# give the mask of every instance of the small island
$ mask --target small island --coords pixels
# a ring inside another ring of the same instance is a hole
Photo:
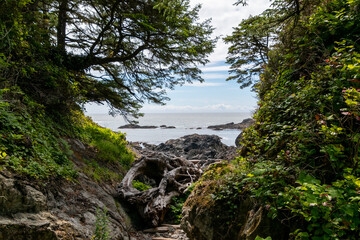
[[[244,119],[241,123],[236,123],[236,124],[233,122],[225,124],[217,125],[208,126],[209,129],[218,130],[233,129],[237,129],[242,130],[248,127],[254,123],[255,121],[251,118],[246,118],[248,119]]]
[[[159,127],[156,126],[142,126],[135,124],[125,124],[127,125],[120,126],[119,129],[154,129]]]

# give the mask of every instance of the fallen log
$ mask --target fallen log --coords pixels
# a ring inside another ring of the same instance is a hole
[[[170,205],[173,197],[178,196],[185,192],[188,187],[199,178],[201,174],[201,170],[197,168],[194,164],[183,158],[159,152],[148,151],[142,154],[142,157],[135,162],[122,181],[118,189],[121,198],[133,206],[135,206],[138,212],[144,221],[153,227],[159,226],[161,224]],[[133,183],[134,180],[140,181],[147,185],[151,185],[150,189],[143,191],[134,188]]]

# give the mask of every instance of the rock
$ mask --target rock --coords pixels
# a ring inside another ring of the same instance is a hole
[[[107,209],[108,227],[111,239],[146,240],[142,233],[136,233],[132,226],[130,219],[121,205],[118,200],[118,194],[115,187],[109,184],[102,183],[100,184],[91,179],[79,170],[79,175],[76,181],[70,181],[63,179],[51,179],[51,181],[43,182],[18,176],[4,171],[0,172],[0,240],[37,239],[47,240],[58,239],[91,239],[95,231],[96,226],[97,212],[98,209]],[[69,141],[71,149],[74,153],[72,161],[80,170],[83,166],[84,158],[92,157],[94,153],[92,148],[84,145],[77,141]]]
[[[217,181],[209,181],[201,185],[205,187],[194,190],[187,200],[183,208],[183,217],[181,223],[182,228],[190,239],[203,240],[230,240],[234,239],[241,240],[254,240],[256,236],[265,237],[270,236],[274,239],[279,240],[285,240],[289,239],[290,230],[288,226],[278,221],[267,217],[267,212],[253,199],[245,195],[238,198],[237,202],[232,203],[238,206],[229,211],[228,206],[222,201],[216,201],[211,198],[211,189],[216,189],[217,185]]]
[[[7,177],[4,175],[0,174],[0,215],[4,215],[7,216],[19,212],[38,212],[46,208],[46,198],[43,193],[28,185],[19,185],[15,179]]]
[[[24,215],[20,217],[16,216],[12,218],[0,217],[0,239],[5,240],[32,239],[53,240],[58,239],[54,230],[50,228],[50,221],[40,218],[38,214],[27,214],[27,216]]]
[[[154,129],[159,127],[156,126],[142,126],[134,124],[129,124],[121,126],[120,125],[119,129]]]
[[[242,130],[250,126],[255,122],[252,118],[247,118],[249,119],[245,119],[240,123],[235,124],[234,122],[229,123],[225,124],[218,125],[208,126],[209,129],[217,130],[232,129],[237,129]]]
[[[240,147],[241,147],[240,141],[241,141],[243,136],[243,132],[241,132],[237,137],[235,140],[235,146],[239,148]]]
[[[167,129],[175,129],[176,127],[175,126],[171,126],[161,125],[160,128]]]
[[[144,233],[157,233],[155,232],[161,233],[168,232],[169,230],[169,228],[165,226],[161,226],[159,227],[148,229],[143,230]]]
[[[145,234],[147,234],[147,239],[158,240],[189,240],[183,230],[181,230],[179,225],[162,224],[164,225],[159,226],[161,227],[144,230]]]
[[[193,134],[182,137],[178,139],[172,139],[158,145],[159,146],[151,145],[146,145],[147,148],[153,151],[168,153],[179,157],[183,157],[189,160],[195,159],[196,160],[219,159],[228,160],[233,159],[236,154],[236,150],[235,147],[228,146],[222,143],[220,137],[215,135],[205,135]]]

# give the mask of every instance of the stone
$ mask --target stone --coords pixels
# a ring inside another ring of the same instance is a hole
[[[161,233],[168,232],[169,230],[169,228],[164,226],[161,226],[159,227],[148,229],[143,230],[144,233]]]
[[[220,137],[216,135],[205,135],[193,134],[191,135],[187,135],[178,139],[172,139],[158,145],[146,145],[146,148],[153,151],[168,153],[172,154],[179,157],[183,157],[189,160],[196,160],[219,159],[228,160],[233,159],[236,155],[236,147],[228,146],[222,143]]]
[[[217,202],[210,197],[211,193],[211,189],[215,189],[216,181],[208,181],[201,190],[194,190],[185,203],[183,209],[181,227],[190,239],[203,240],[228,240],[232,239],[243,240],[254,240],[258,236],[265,238],[269,236],[277,240],[285,240],[289,239],[290,230],[288,225],[267,217],[267,212],[253,199],[245,195],[240,197],[234,204],[237,204],[237,208],[233,210],[233,217],[230,218],[226,212],[227,208],[221,201]]]
[[[235,129],[242,130],[252,125],[255,121],[251,118],[246,118],[248,119],[244,119],[241,123],[236,123],[236,124],[233,122],[225,124],[216,125],[208,126],[209,129],[218,130],[231,129]]]
[[[135,124],[125,124],[127,125],[120,126],[119,129],[154,129],[159,127],[156,126],[142,126]]]

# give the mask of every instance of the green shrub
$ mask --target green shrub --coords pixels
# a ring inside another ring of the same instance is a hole
[[[173,197],[171,203],[170,207],[170,211],[168,214],[169,221],[171,221],[176,224],[178,224],[181,222],[182,216],[182,209],[184,205],[185,202],[194,188],[195,185],[194,184],[189,187],[188,188],[184,193],[179,196],[177,196]]]
[[[16,89],[2,89],[0,92],[0,151],[4,152],[8,155],[1,159],[2,168],[6,168],[10,170],[36,178],[43,179],[56,175],[69,179],[73,179],[77,174],[69,157],[71,153],[68,144],[63,140],[59,140],[61,138],[54,122],[51,118],[47,116],[42,106],[28,99],[27,96]],[[6,101],[3,96],[10,93],[18,95],[18,98],[23,98],[23,102],[15,101]]]
[[[134,158],[134,154],[128,149],[124,134],[120,133],[115,133],[108,129],[103,128],[91,121],[91,119],[85,117],[82,112],[77,111],[73,111],[66,116],[58,116],[59,112],[47,111],[43,106],[38,104],[31,100],[23,93],[16,88],[12,89],[0,89],[0,153],[2,154],[0,160],[0,169],[6,169],[39,179],[44,179],[59,176],[70,180],[77,177],[77,172],[71,160],[74,154],[66,139],[73,138],[82,140],[84,143],[92,146],[96,153],[95,158],[84,162],[89,163],[83,170],[98,181],[109,181],[116,182],[120,181],[125,172],[130,166]],[[10,97],[15,98],[11,101],[7,100]],[[87,156],[81,156],[86,160]]]
[[[108,211],[97,208],[96,213],[96,227],[95,232],[91,240],[106,240],[110,239],[108,226],[109,222],[109,219],[107,215],[107,212]]]
[[[109,129],[104,128],[95,123],[89,118],[85,117],[82,113],[76,113],[78,123],[81,127],[80,131],[82,135],[84,140],[97,149],[98,153],[97,158],[103,162],[110,163],[120,163],[126,171],[129,169],[131,164],[134,160],[134,154],[127,146],[127,142],[125,139],[125,134],[118,132],[114,132]]]
[[[333,0],[307,3],[311,10],[299,13],[299,17],[291,27],[284,22],[285,28],[280,31],[280,41],[270,49],[268,64],[264,66],[264,71],[256,88],[259,95],[259,107],[254,116],[256,124],[243,132],[242,147],[238,161],[226,166],[214,166],[205,173],[197,188],[204,189],[211,183],[208,194],[211,198],[212,204],[223,208],[228,226],[237,224],[233,209],[239,206],[242,199],[249,197],[265,209],[269,217],[280,223],[290,223],[287,229],[291,232],[289,239],[313,240],[328,239],[358,239],[360,235],[360,216],[359,212],[360,200],[360,160],[359,156],[360,144],[360,48],[358,40],[360,36],[360,28],[353,28],[360,20],[360,15],[358,10],[359,0]]]
[[[133,180],[132,183],[133,187],[138,190],[141,191],[145,191],[151,189],[152,187],[143,183],[143,182],[137,180]]]

